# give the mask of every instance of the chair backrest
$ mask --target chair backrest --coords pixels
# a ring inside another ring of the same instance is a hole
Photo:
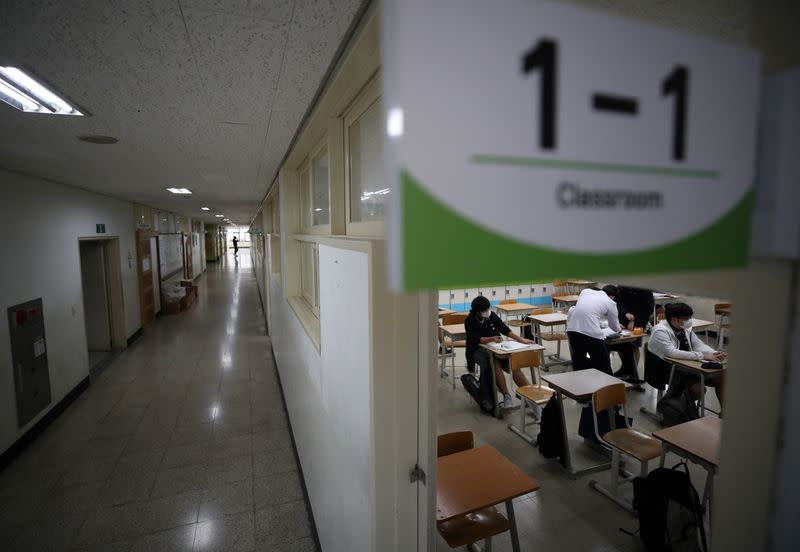
[[[513,353],[510,358],[510,365],[512,370],[513,370],[531,367],[537,367],[541,365],[541,351],[537,350],[529,350],[531,349]]]
[[[449,325],[460,324],[464,323],[469,314],[463,313],[450,313],[442,316],[442,325]]]
[[[719,312],[720,309],[728,309],[732,307],[732,303],[720,303],[714,305],[715,314],[724,314]]]
[[[439,435],[437,439],[437,457],[445,456],[474,448],[474,440],[472,431],[460,431]]]
[[[500,300],[499,303],[500,305],[515,304],[518,302],[514,299],[506,299],[504,300]]]
[[[626,399],[625,387],[624,383],[618,383],[604,387],[594,392],[592,396],[592,402],[595,413],[598,413],[618,405],[625,405]]]
[[[567,284],[566,280],[553,280],[553,290],[551,295],[563,295],[567,293]]]

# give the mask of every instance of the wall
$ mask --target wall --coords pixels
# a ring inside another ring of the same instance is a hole
[[[43,297],[52,396],[54,405],[88,375],[88,357],[84,322],[78,237],[95,237],[95,223],[105,224],[107,233],[100,236],[119,236],[125,319],[125,334],[129,337],[140,328],[133,206],[127,202],[11,172],[0,170],[0,231],[6,238],[3,244],[3,267],[0,273],[0,303],[4,311],[0,317],[0,451],[4,451],[45,413],[40,415],[23,428],[17,428],[8,325],[5,311],[9,306],[38,297]]]

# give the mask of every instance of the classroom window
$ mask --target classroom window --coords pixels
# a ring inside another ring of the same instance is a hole
[[[347,139],[349,178],[349,221],[357,223],[384,221],[390,192],[384,174],[383,127],[381,115],[382,111],[382,103],[379,96],[362,112],[354,118],[347,128]]]
[[[325,147],[312,159],[311,166],[311,202],[310,206],[312,226],[320,226],[330,224],[329,177],[329,158],[327,146]]]
[[[319,281],[318,258],[318,244],[310,242],[301,242],[301,279],[302,297],[318,318],[319,316]]]

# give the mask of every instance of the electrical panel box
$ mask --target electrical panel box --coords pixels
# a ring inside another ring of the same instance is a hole
[[[18,426],[23,427],[46,407],[51,401],[51,395],[42,301],[40,298],[8,308],[8,319],[15,387]]]

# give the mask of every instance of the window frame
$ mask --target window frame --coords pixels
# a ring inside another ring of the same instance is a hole
[[[331,195],[331,156],[326,134],[312,149],[297,169],[298,184],[301,188],[299,196],[300,204],[300,226],[302,234],[331,235],[331,221],[333,214]],[[313,162],[322,152],[326,152],[328,156],[327,184],[328,190],[328,224],[313,225],[313,199],[314,191],[313,187],[314,179]],[[303,180],[302,175],[304,171],[308,171],[308,178]]]
[[[300,284],[301,292],[300,297],[318,320],[320,316],[319,291],[319,244],[315,241],[300,241]],[[312,252],[312,266],[310,267],[312,271],[312,285],[313,289],[309,292],[311,297],[307,296],[305,279],[306,275],[306,271],[309,267],[306,266],[306,248],[311,248]]]
[[[376,72],[369,80],[345,111],[342,116],[344,123],[344,159],[345,217],[345,227],[347,235],[375,237],[385,237],[386,220],[379,221],[357,222],[351,221],[351,185],[350,128],[365,112],[377,102],[381,101],[383,97],[379,72]],[[380,117],[381,124],[383,128],[382,137],[385,132],[385,121]]]

